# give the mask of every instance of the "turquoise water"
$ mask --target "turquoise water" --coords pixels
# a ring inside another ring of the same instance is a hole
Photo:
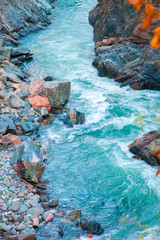
[[[93,239],[109,239],[113,240],[126,239],[130,240],[135,239],[157,239],[160,234],[159,228],[160,222],[160,178],[155,178],[156,168],[149,166],[142,161],[138,160],[132,158],[132,154],[128,150],[128,144],[148,131],[160,128],[160,123],[158,119],[160,116],[159,100],[160,102],[159,92],[146,90],[144,91],[135,91],[129,88],[120,88],[118,83],[116,83],[111,79],[98,77],[96,69],[92,67],[92,63],[94,56],[93,29],[88,23],[88,11],[96,5],[96,0],[60,0],[55,4],[56,8],[51,16],[53,22],[46,30],[33,34],[22,40],[24,46],[30,48],[34,55],[34,60],[27,67],[29,72],[35,72],[32,78],[50,75],[61,81],[71,81],[72,85],[71,97],[67,107],[73,107],[80,111],[85,113],[86,121],[85,125],[78,125],[71,129],[66,128],[61,119],[61,115],[57,118],[55,118],[52,125],[42,127],[40,133],[43,145],[47,150],[49,157],[44,177],[49,177],[50,181],[48,188],[52,198],[59,198],[60,204],[78,208],[82,210],[82,215],[96,220],[101,223],[105,230],[104,234]],[[87,239],[85,235],[77,238],[73,234],[72,238],[65,236],[62,239]]]

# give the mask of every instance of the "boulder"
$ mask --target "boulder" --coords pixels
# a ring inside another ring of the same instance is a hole
[[[50,103],[51,107],[52,110],[59,109],[63,108],[68,102],[70,97],[71,87],[71,83],[69,82],[50,81],[49,81],[47,81],[43,83],[43,87],[44,87],[42,95],[47,97]]]
[[[100,224],[95,221],[90,221],[86,219],[81,219],[77,222],[76,226],[79,226],[80,228],[88,233],[93,234],[99,235],[104,232],[104,230],[101,226]]]
[[[129,145],[129,150],[136,155],[136,157],[146,161],[149,164],[153,166],[160,165],[160,131],[152,131],[148,133],[139,138]]]
[[[160,138],[160,131],[152,131],[148,133],[143,135],[143,136],[137,139],[132,143],[129,146],[129,150],[136,155],[145,147],[148,145],[153,141]]]
[[[147,162],[149,165],[156,166],[160,165],[160,139],[159,139],[152,141],[150,144],[145,147],[138,153],[138,157],[139,157],[143,160]]]
[[[41,152],[40,154],[40,149],[33,141],[29,139],[29,140],[24,142],[19,145],[12,158],[11,159],[11,164],[14,169],[21,175],[21,177],[29,181],[31,181],[37,183],[39,179],[42,175],[45,169],[45,165],[42,159]]]
[[[73,108],[72,108],[68,109],[68,110],[65,117],[63,121],[64,121],[65,124],[69,127],[73,127],[75,125],[79,124],[83,124],[85,121],[85,117],[84,113],[79,112],[75,109]]]

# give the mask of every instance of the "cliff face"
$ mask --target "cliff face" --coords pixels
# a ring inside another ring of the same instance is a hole
[[[39,29],[43,29],[45,25],[46,27],[50,22],[47,16],[49,13],[51,9],[51,1],[49,0],[0,0],[0,36],[3,40],[3,36],[9,36],[13,38],[14,39],[18,39],[22,37],[31,32],[33,32]]]
[[[94,27],[94,38],[95,42],[103,40],[104,37],[109,37],[118,36],[123,37],[130,36],[132,33],[137,23],[137,14],[134,10],[129,4],[127,0],[101,0],[94,9],[90,11],[89,16],[89,20],[90,24]]]
[[[89,22],[93,27],[94,31],[95,51],[96,57],[92,64],[98,69],[99,76],[114,78],[115,81],[120,82],[122,86],[130,85],[133,89],[137,90],[148,89],[160,90],[160,73],[157,71],[158,69],[157,63],[160,58],[160,53],[156,50],[149,47],[149,41],[153,35],[148,32],[143,32],[141,31],[137,13],[134,9],[128,2],[128,0],[99,0],[97,6],[89,12]]]

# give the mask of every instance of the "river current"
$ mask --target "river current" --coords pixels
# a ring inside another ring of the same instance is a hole
[[[34,60],[27,65],[28,71],[36,73],[31,77],[44,77],[49,75],[60,81],[71,81],[72,90],[70,100],[66,107],[74,107],[79,111],[85,113],[86,121],[84,125],[78,125],[73,128],[67,128],[63,123],[61,114],[53,120],[53,124],[49,126],[42,126],[40,130],[40,138],[49,155],[44,176],[50,180],[48,188],[51,198],[55,199],[59,199],[61,205],[71,206],[82,210],[82,216],[90,218],[100,222],[105,231],[103,235],[94,237],[94,239],[128,240],[137,239],[157,239],[160,234],[160,177],[155,178],[157,168],[152,167],[140,160],[133,159],[131,154],[128,149],[128,145],[146,132],[160,128],[160,110],[159,103],[160,99],[159,92],[147,90],[141,91],[135,91],[128,87],[122,88],[111,79],[98,77],[97,71],[92,65],[94,54],[93,29],[88,22],[88,11],[96,5],[96,0],[59,0],[55,4],[56,8],[50,16],[53,21],[52,24],[43,31],[32,34],[21,40],[23,46],[29,48],[34,54]],[[88,239],[85,235],[77,239],[74,235],[63,236],[63,240]],[[47,239],[39,236],[39,239]]]

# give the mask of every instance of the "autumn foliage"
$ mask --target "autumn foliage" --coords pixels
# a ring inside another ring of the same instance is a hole
[[[141,29],[143,30],[147,29],[146,30],[150,29],[152,25],[160,20],[160,10],[159,1],[151,0],[153,1],[145,0],[128,0],[133,6],[136,10],[136,11],[140,12],[140,11],[144,14],[142,15],[141,15],[143,20],[141,25]],[[160,46],[160,26],[156,26],[154,30],[153,31],[153,37],[151,41],[151,47],[158,49]],[[160,60],[159,63],[157,64],[160,64]]]

